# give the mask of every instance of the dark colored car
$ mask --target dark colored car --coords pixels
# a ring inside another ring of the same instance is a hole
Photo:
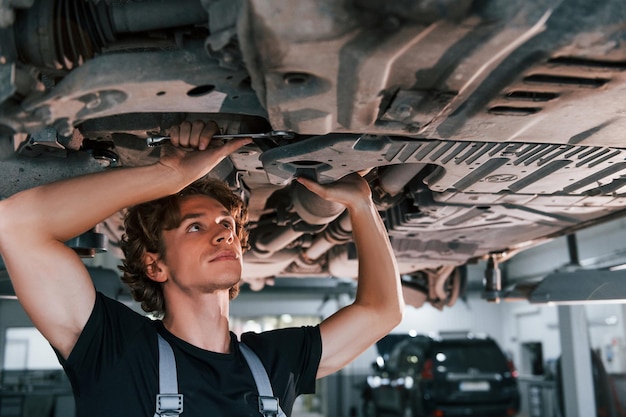
[[[518,413],[520,398],[517,380],[517,372],[495,341],[489,338],[435,339],[422,336],[405,338],[392,349],[385,362],[379,361],[373,365],[376,372],[367,378],[363,393],[363,410],[365,417],[373,417],[385,414],[405,416],[481,416],[512,416]]]

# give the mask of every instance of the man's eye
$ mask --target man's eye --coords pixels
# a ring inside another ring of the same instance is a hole
[[[195,224],[190,225],[187,229],[188,232],[196,232],[200,230],[200,225],[193,223]]]
[[[229,229],[234,230],[235,227],[233,223],[229,221],[225,221],[221,223],[225,226],[225,227]]]

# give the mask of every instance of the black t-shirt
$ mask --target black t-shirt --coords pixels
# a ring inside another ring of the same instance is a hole
[[[228,354],[215,353],[198,348],[178,338],[165,329],[160,321],[153,321],[140,315],[118,302],[98,293],[93,311],[67,361],[60,359],[73,388],[78,416],[103,417],[117,416],[154,417],[158,387],[158,352],[157,331],[171,344],[176,359],[179,393],[184,394],[182,417],[217,417],[258,416],[258,393],[252,374],[241,352],[235,335],[231,332],[231,348]],[[290,415],[296,395],[315,392],[315,379],[321,355],[321,337],[318,326],[283,329],[261,333],[244,333],[241,338],[259,357],[268,373],[275,396],[279,397],[281,407],[286,414]]]

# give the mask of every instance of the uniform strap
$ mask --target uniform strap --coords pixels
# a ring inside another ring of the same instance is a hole
[[[177,416],[183,412],[183,395],[178,393],[177,375],[175,358],[171,347],[167,341],[158,333],[159,361],[159,393],[156,397],[156,412],[154,417]],[[252,373],[259,395],[258,404],[260,413],[265,417],[287,417],[280,407],[278,397],[274,396],[270,381],[266,371],[257,355],[244,343],[240,343],[240,349]]]
[[[177,416],[181,414],[183,410],[183,395],[178,393],[177,373],[175,359],[171,346],[161,335],[157,333],[158,337],[159,359],[159,393],[156,397],[156,412],[154,417],[169,416]]]
[[[257,355],[243,342],[239,344],[242,353],[247,362],[255,381],[259,395],[259,410],[261,414],[266,417],[287,417],[280,407],[278,397],[274,396],[270,381],[266,371]]]

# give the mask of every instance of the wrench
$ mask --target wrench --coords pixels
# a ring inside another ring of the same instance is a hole
[[[218,134],[213,136],[212,139],[232,139],[241,138],[264,139],[294,139],[294,133],[286,131],[271,131],[264,133],[238,134]],[[158,136],[154,137],[149,137],[145,140],[148,147],[156,147],[170,142],[171,138],[168,136]]]

